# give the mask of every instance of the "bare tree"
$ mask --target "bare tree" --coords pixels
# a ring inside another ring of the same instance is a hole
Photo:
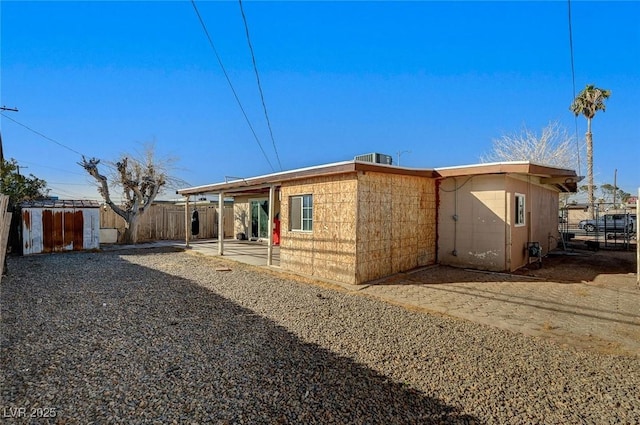
[[[577,169],[578,150],[575,145],[574,139],[568,135],[567,131],[556,122],[550,122],[539,135],[525,127],[520,133],[508,134],[493,140],[492,151],[479,159],[484,162],[527,161],[564,168]]]
[[[155,156],[154,144],[147,144],[141,159],[126,154],[113,164],[116,168],[111,177],[111,186],[122,188],[123,203],[119,205],[113,202],[108,177],[100,173],[98,167],[100,159],[92,158],[87,160],[84,155],[80,164],[98,183],[98,191],[106,203],[114,212],[125,220],[125,228],[124,243],[137,244],[139,219],[151,205],[155,198],[160,194],[167,183],[176,181],[168,176],[171,160],[158,160]]]

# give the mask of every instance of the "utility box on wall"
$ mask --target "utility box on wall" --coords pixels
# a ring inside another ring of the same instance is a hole
[[[54,252],[87,250],[99,248],[100,241],[99,234],[100,228],[99,203],[95,201],[77,200],[44,200],[24,202],[19,206],[21,219],[20,232],[22,251],[23,255]]]

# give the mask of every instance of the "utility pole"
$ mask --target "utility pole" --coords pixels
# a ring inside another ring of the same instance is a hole
[[[2,143],[1,130],[0,133],[0,159],[1,163],[4,163],[3,147]],[[2,111],[7,111],[18,112],[18,109],[16,108],[10,108],[5,106],[1,106],[0,109]]]
[[[402,154],[407,153],[411,153],[411,151],[409,150],[406,150],[402,151],[398,151],[397,153],[398,161],[397,165],[400,166],[400,158]]]
[[[614,172],[614,183],[613,202],[614,206],[613,204],[614,209],[617,209],[616,198],[618,188],[617,187],[617,169],[615,169]]]
[[[2,243],[0,250],[2,257],[1,261],[3,262],[1,269],[1,274],[3,275],[7,274],[8,266],[7,268],[6,254],[9,250],[10,239],[8,235],[4,234],[4,230],[2,233],[3,238]],[[0,215],[3,219],[1,224],[4,228],[6,232],[10,234],[10,226],[12,213],[9,211],[0,211]],[[4,166],[4,158],[2,141],[1,130],[0,132],[0,166]],[[18,112],[18,108],[9,108],[5,106],[1,106],[0,111],[7,111]],[[4,187],[0,184],[0,194],[3,194]],[[10,208],[14,208],[11,205]]]

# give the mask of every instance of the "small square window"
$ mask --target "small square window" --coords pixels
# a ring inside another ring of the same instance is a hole
[[[295,231],[312,231],[313,225],[313,196],[309,194],[290,197],[290,230]]]
[[[515,219],[514,224],[517,226],[525,226],[525,195],[515,193]]]

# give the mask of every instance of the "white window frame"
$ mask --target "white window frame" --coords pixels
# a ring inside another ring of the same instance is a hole
[[[526,198],[525,194],[515,193],[514,198],[515,202],[514,203],[514,227],[522,227],[526,225]]]
[[[304,194],[302,195],[295,195],[290,197],[289,228],[290,231],[299,232],[305,232],[310,233],[313,229],[313,194]],[[297,220],[294,220],[294,214],[295,209],[294,204],[294,199],[298,199],[300,209],[296,215]]]

